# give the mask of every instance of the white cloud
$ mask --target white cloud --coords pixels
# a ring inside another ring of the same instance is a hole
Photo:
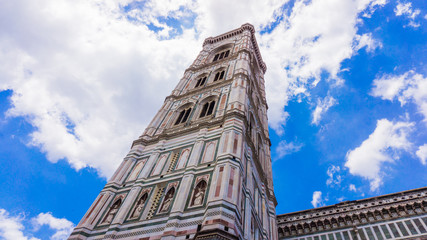
[[[374,131],[360,146],[347,152],[345,166],[349,168],[350,173],[354,175],[360,176],[370,181],[370,188],[372,192],[377,189],[382,185],[384,174],[382,170],[385,162],[393,162],[399,158],[399,150],[403,150],[408,151],[411,146],[411,144],[407,138],[414,124],[409,122],[391,122],[386,119],[382,119],[377,121],[376,129]]]
[[[399,2],[394,10],[396,16],[400,16],[404,14],[411,14],[412,12],[412,3],[410,2],[403,4]]]
[[[327,96],[322,100],[318,99],[316,108],[315,109],[312,114],[312,124],[318,125],[320,121],[323,114],[331,107],[336,104],[336,100],[332,97],[331,96]]]
[[[276,148],[277,159],[283,158],[284,156],[300,151],[300,149],[304,146],[302,143],[298,143],[292,142],[289,143],[284,140],[282,142],[281,140]]]
[[[415,28],[420,26],[420,24],[414,21],[416,17],[420,14],[420,10],[418,9],[413,9],[412,7],[412,3],[410,2],[404,3],[398,2],[395,9],[394,10],[396,16],[406,16],[410,21],[408,25]]]
[[[322,192],[320,191],[317,191],[313,192],[313,195],[311,203],[315,209],[316,208],[322,206],[324,206],[324,199],[322,197]]]
[[[74,228],[75,227],[73,223],[68,220],[64,218],[58,219],[60,218],[56,218],[50,213],[40,213],[37,217],[33,218],[32,221],[34,227],[36,232],[41,226],[46,225],[51,229],[55,230],[55,233],[49,238],[52,240],[58,240],[67,239],[71,233]]]
[[[269,125],[280,134],[284,132],[282,127],[288,116],[284,110],[290,98],[300,94],[309,95],[309,90],[314,87],[320,81],[322,73],[328,73],[331,85],[337,85],[343,81],[337,76],[341,69],[342,61],[351,57],[357,50],[359,39],[357,24],[361,17],[361,13],[368,9],[374,9],[385,4],[385,1],[371,1],[367,0],[353,1],[329,0],[319,0],[307,1],[299,0],[294,3],[290,16],[286,16],[271,33],[265,34],[260,37],[261,51],[268,67],[266,78],[267,97],[269,105]],[[373,42],[363,43],[373,48]]]
[[[338,198],[337,199],[338,202],[341,202],[346,198],[343,196]]]
[[[16,216],[12,216],[4,209],[0,209],[0,238],[7,240],[40,240],[32,236],[32,234],[38,231],[42,226],[47,225],[50,229],[54,230],[53,236],[49,236],[51,240],[58,240],[67,239],[70,234],[75,227],[73,223],[68,220],[64,218],[59,219],[54,217],[51,213],[41,213],[36,217],[32,218],[31,221],[33,228],[32,230],[28,229],[25,229],[24,223],[27,221],[23,213]]]
[[[335,166],[333,165],[329,167],[327,171],[327,174],[329,178],[327,179],[326,183],[329,187],[331,185],[335,185],[339,186],[341,184],[342,178],[340,174],[339,175],[340,170],[341,170],[339,166]]]
[[[271,33],[257,36],[261,51],[268,68],[266,79],[270,124],[278,132],[288,116],[284,109],[290,95],[304,94],[319,81],[321,72],[329,72],[332,79],[336,79],[342,61],[352,56],[356,49],[357,23],[360,12],[385,3],[372,0],[345,1],[333,0],[296,1],[290,15],[279,21],[284,13],[282,7],[288,0],[258,1],[254,0],[237,2],[231,5],[226,1],[172,1],[168,0],[139,2],[127,0],[113,1],[94,0],[90,1],[43,0],[37,1],[18,0],[5,2],[0,9],[0,50],[3,56],[0,60],[0,90],[13,89],[12,108],[7,112],[10,117],[23,116],[35,128],[29,144],[40,148],[52,163],[65,158],[76,170],[89,166],[97,169],[102,176],[110,176],[127,152],[132,140],[136,139],[160,107],[163,97],[167,96],[200,50],[205,37],[216,35],[240,26],[243,22],[250,22],[258,29],[280,22]],[[160,20],[167,17],[180,23],[178,27]],[[152,26],[160,30],[154,31]]]
[[[98,169],[103,176],[110,176],[130,148],[131,141],[139,136],[160,106],[164,97],[169,94],[197,53],[202,42],[196,38],[194,30],[184,30],[183,34],[171,40],[160,41],[157,34],[151,31],[144,25],[128,21],[120,10],[119,3],[77,0],[72,2],[63,0],[21,1],[17,0],[3,4],[0,13],[3,19],[0,24],[0,50],[3,54],[0,63],[0,90],[13,89],[12,107],[8,112],[9,116],[24,116],[36,129],[31,135],[31,144],[40,148],[52,163],[65,158],[76,169],[88,166]]]
[[[355,44],[357,44],[358,45],[354,48],[357,50],[362,49],[360,48],[366,47],[366,51],[368,52],[372,52],[376,49],[378,48],[382,48],[382,44],[380,41],[373,39],[372,34],[370,33],[365,33],[367,34],[357,35],[355,38]]]
[[[25,220],[23,215],[17,216],[10,216],[10,214],[4,209],[0,209],[0,237],[1,239],[10,240],[37,240],[37,238],[25,236],[23,231],[25,228],[21,221]]]
[[[418,157],[423,165],[427,165],[427,144],[425,144],[421,146],[420,145],[417,151],[416,152],[417,157]]]
[[[56,0],[27,1],[19,0],[3,3],[0,12],[0,50],[3,56],[0,60],[0,90],[13,89],[12,106],[7,115],[13,117],[23,116],[35,128],[29,144],[40,148],[52,163],[65,158],[76,170],[88,166],[96,168],[102,176],[110,176],[128,151],[132,141],[139,136],[161,105],[163,100],[171,91],[201,49],[203,38],[233,29],[248,21],[258,26],[267,24],[275,19],[275,11],[283,5],[283,1],[260,2],[253,0],[250,4],[245,1],[231,5],[222,1],[157,1],[135,2],[127,0],[114,1]],[[180,21],[180,28],[160,21],[161,16]],[[147,25],[159,28],[157,32],[149,29]],[[197,16],[195,22],[191,20],[193,15]],[[128,12],[123,11],[125,7],[129,8]]]
[[[349,186],[349,190],[355,192],[357,191],[356,186],[354,184],[350,184]]]
[[[397,99],[403,106],[409,102],[413,102],[417,105],[418,111],[424,116],[424,120],[427,124],[427,78],[422,75],[415,72],[412,70],[400,75],[384,75],[381,77],[374,80],[373,84],[374,86],[371,94],[382,99],[391,101]]]

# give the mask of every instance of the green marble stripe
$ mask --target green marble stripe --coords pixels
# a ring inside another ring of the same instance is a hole
[[[126,224],[123,224],[123,229],[122,229],[118,227],[112,228],[101,227],[94,229],[97,230],[102,230],[102,228],[105,228],[105,231],[96,233],[88,234],[79,229],[79,231],[73,232],[71,236],[75,235],[80,234],[86,237],[91,237],[96,236],[103,235],[108,231],[109,231],[113,230],[118,232],[123,231],[131,230],[139,228],[143,228],[162,224],[166,224],[169,220],[184,220],[191,219],[204,216],[207,210],[221,207],[229,210],[233,212],[236,210],[224,204],[215,204],[217,205],[212,205],[208,207],[204,213],[189,215],[191,216],[176,216],[168,218],[167,220],[155,222],[148,224],[142,224],[129,227],[126,227]]]

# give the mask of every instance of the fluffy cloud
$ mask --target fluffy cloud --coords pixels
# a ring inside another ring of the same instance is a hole
[[[22,222],[24,218],[23,216],[10,216],[10,214],[4,209],[0,209],[0,238],[7,240],[37,240],[37,238],[25,236],[23,232],[24,228],[25,228]]]
[[[322,206],[324,206],[324,199],[322,197],[322,192],[320,191],[317,191],[313,192],[313,194],[311,203],[313,206],[315,208]]]
[[[361,50],[364,46],[368,52],[372,52],[376,49],[378,48],[382,48],[382,43],[377,40],[376,40],[373,38],[371,33],[365,33],[367,34],[357,35],[355,38],[356,50]]]
[[[280,141],[276,149],[276,154],[277,154],[276,158],[278,159],[282,158],[287,155],[297,152],[303,147],[303,144],[299,143],[291,142],[289,143],[284,140],[282,141]]]
[[[283,110],[290,98],[300,94],[309,95],[309,89],[313,88],[321,79],[322,73],[328,73],[330,83],[335,86],[343,82],[337,75],[341,70],[341,64],[343,60],[349,58],[363,46],[370,44],[374,47],[369,41],[362,42],[357,32],[357,23],[360,19],[361,12],[372,11],[379,6],[385,5],[385,1],[368,1],[364,0],[358,1],[322,0],[306,1],[300,0],[295,2],[289,16],[285,15],[283,20],[274,28],[272,32],[261,36],[260,41],[261,49],[268,68],[266,75],[266,88],[268,92],[267,96],[269,104],[269,123],[279,134],[283,132],[282,126],[288,115]],[[364,36],[363,40],[368,39]]]
[[[4,2],[0,8],[0,50],[4,56],[0,61],[0,90],[13,89],[13,94],[11,98],[12,107],[8,112],[9,117],[24,116],[36,129],[31,135],[31,145],[39,147],[53,163],[64,158],[76,169],[88,166],[98,169],[103,176],[110,176],[130,147],[131,141],[137,138],[160,106],[164,97],[168,95],[196,55],[201,43],[195,36],[194,30],[185,29],[181,35],[173,39],[164,41],[158,40],[159,34],[150,30],[147,26],[128,20],[125,13],[121,11],[120,4],[102,1],[68,1],[64,0],[52,1],[45,0],[35,1],[19,1]]]
[[[40,213],[37,217],[33,218],[32,221],[34,227],[36,232],[41,227],[46,224],[50,229],[55,230],[55,233],[49,238],[52,240],[60,240],[68,238],[74,228],[75,227],[73,223],[68,220],[64,218],[59,219],[54,217],[51,213]]]
[[[424,116],[424,120],[427,124],[427,78],[422,75],[415,72],[412,70],[400,75],[384,75],[379,78],[375,79],[373,83],[374,86],[371,94],[382,99],[391,101],[396,99],[403,105],[407,104],[408,102],[412,102],[416,104],[418,111]]]
[[[347,153],[345,166],[349,168],[350,173],[354,175],[360,176],[370,181],[370,187],[371,191],[377,190],[382,183],[384,175],[382,168],[384,167],[384,163],[389,162],[393,162],[399,158],[399,150],[403,150],[408,151],[411,146],[411,142],[407,138],[414,124],[409,122],[391,122],[386,119],[382,119],[377,121],[376,129],[374,131],[360,146],[352,150]]]
[[[420,14],[420,10],[418,9],[413,9],[412,7],[412,3],[410,2],[404,3],[398,2],[395,9],[394,10],[396,16],[406,16],[410,21],[408,25],[412,27],[419,27],[420,25],[421,24],[417,23],[414,21],[416,17]]]
[[[423,144],[425,145],[420,146],[416,152],[417,157],[418,157],[423,165],[427,165],[427,144]]]
[[[12,106],[8,113],[8,117],[23,117],[36,129],[30,135],[30,145],[40,148],[52,163],[65,158],[76,170],[89,166],[97,169],[102,176],[110,176],[128,150],[131,142],[138,137],[161,105],[163,97],[169,94],[198,52],[205,37],[222,33],[237,27],[246,21],[254,24],[257,29],[273,28],[272,32],[257,36],[264,59],[269,69],[266,76],[270,123],[279,134],[288,115],[283,109],[289,97],[301,93],[307,94],[307,89],[319,82],[321,73],[325,71],[331,75],[331,79],[336,79],[342,61],[352,56],[357,49],[357,24],[360,13],[385,3],[378,1],[361,0],[357,1],[323,0],[305,1],[299,0],[294,3],[290,13],[285,13],[283,6],[287,1],[242,1],[231,5],[223,1],[129,1],[42,0],[38,1],[17,0],[0,3],[0,50],[3,56],[0,60],[0,90],[13,89],[11,100]]]
[[[329,186],[337,185],[339,186],[341,184],[342,178],[340,174],[339,174],[341,169],[340,168],[339,166],[335,166],[333,165],[329,167],[327,171],[327,174],[329,178],[327,179],[326,184]]]
[[[315,109],[312,114],[312,124],[318,125],[321,119],[321,116],[331,107],[336,104],[336,100],[332,97],[331,96],[327,96],[322,100],[318,99],[316,108]]]
[[[350,184],[349,186],[349,190],[355,192],[357,191],[356,186],[354,184]]]
[[[54,230],[53,235],[49,238],[52,240],[58,240],[67,239],[71,233],[74,227],[75,227],[73,223],[64,218],[60,219],[56,218],[50,213],[41,213],[36,217],[35,217],[30,220],[31,224],[32,222],[33,230],[25,229],[24,223],[27,221],[24,214],[21,214],[16,216],[12,216],[4,209],[0,209],[0,238],[7,240],[40,240],[32,236],[31,235],[39,230],[41,226],[47,225],[50,229]]]

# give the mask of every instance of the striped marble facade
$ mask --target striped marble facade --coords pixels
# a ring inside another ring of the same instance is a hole
[[[129,153],[93,203],[71,235],[69,239],[278,239],[275,210],[276,202],[273,189],[270,152],[270,143],[267,122],[267,108],[263,78],[266,68],[260,54],[254,34],[254,26],[245,23],[239,28],[216,37],[207,38],[203,45],[203,49],[192,64],[184,73],[182,78],[144,132],[133,144]]]
[[[277,216],[279,239],[308,240],[368,240],[403,239],[427,239],[427,187],[417,189],[360,200],[343,202],[335,205],[281,215]]]

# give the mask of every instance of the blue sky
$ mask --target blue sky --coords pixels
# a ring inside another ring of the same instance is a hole
[[[139,136],[200,50],[204,39],[236,28],[246,22],[252,23],[257,30],[257,38],[263,58],[267,65],[266,84],[275,192],[279,203],[275,211],[279,214],[426,186],[427,179],[427,56],[427,3],[423,1],[389,1],[383,0],[241,1],[229,6],[227,1],[129,1],[42,0],[37,2],[19,0],[0,2],[0,156],[0,183],[0,239],[64,239],[81,218],[129,149],[131,142]]]

